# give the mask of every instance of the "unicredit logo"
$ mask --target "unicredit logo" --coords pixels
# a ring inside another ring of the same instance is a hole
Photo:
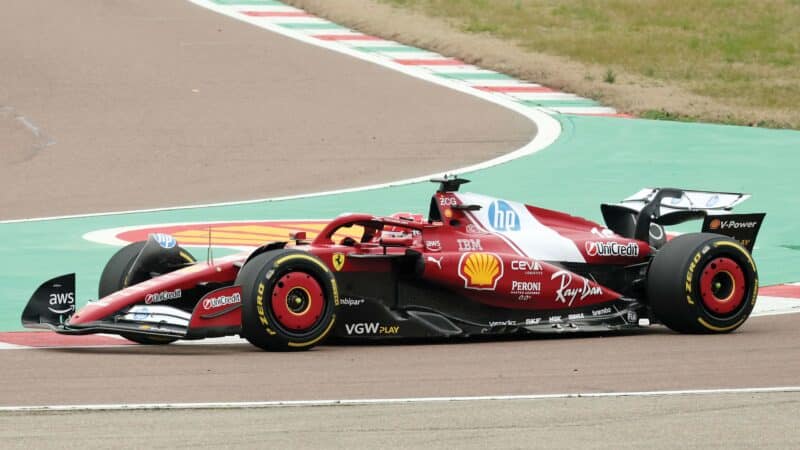
[[[170,291],[151,294],[148,294],[145,298],[145,304],[153,304],[176,299],[181,298],[182,293],[181,289],[175,289],[174,291]]]
[[[621,244],[617,242],[607,242],[587,241],[585,244],[585,248],[587,255],[592,257],[597,256],[620,256],[635,257],[639,255],[639,249],[638,245],[632,242],[624,244]]]
[[[208,298],[203,301],[203,307],[208,310],[222,306],[228,305],[232,305],[241,303],[241,297],[239,293],[235,293],[230,296],[223,296]]]

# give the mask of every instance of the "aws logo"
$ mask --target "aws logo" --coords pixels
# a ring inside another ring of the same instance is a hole
[[[458,273],[459,277],[465,281],[465,288],[477,290],[495,290],[498,282],[502,277],[504,271],[502,261],[499,256],[493,253],[471,252],[462,254],[459,262]]]
[[[490,204],[488,210],[489,222],[492,228],[498,231],[516,231],[520,230],[520,218],[516,211],[506,202],[502,200],[496,200]]]
[[[51,293],[49,296],[49,311],[55,314],[66,314],[75,310],[75,298],[73,292],[69,292],[67,293]]]

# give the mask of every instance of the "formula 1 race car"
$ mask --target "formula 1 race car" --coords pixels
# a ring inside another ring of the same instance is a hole
[[[286,242],[270,242],[250,252],[199,262],[170,235],[156,234],[118,250],[105,265],[99,284],[99,298],[76,312],[75,274],[64,275],[45,282],[34,293],[21,317],[24,327],[50,329],[63,334],[114,333],[141,344],[164,344],[180,339],[196,339],[238,334],[265,350],[301,350],[311,348],[330,335],[343,339],[439,338],[520,333],[620,330],[660,323],[683,333],[725,333],[742,326],[754,307],[758,289],[757,270],[751,254],[764,214],[730,214],[730,210],[750,195],[671,189],[645,189],[619,203],[600,206],[607,226],[559,212],[476,194],[457,192],[466,179],[443,178],[430,202],[428,218],[404,212],[382,218],[367,214],[346,214],[331,220],[312,241],[304,232],[293,233]],[[703,219],[702,232],[668,236],[664,227],[696,219]]]

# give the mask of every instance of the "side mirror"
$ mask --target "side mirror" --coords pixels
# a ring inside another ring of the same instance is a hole
[[[304,231],[296,231],[288,233],[291,240],[296,240],[294,241],[301,240],[306,240],[307,238],[307,233]]]

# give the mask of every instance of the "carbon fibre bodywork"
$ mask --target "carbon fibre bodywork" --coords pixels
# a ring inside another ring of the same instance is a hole
[[[329,334],[341,339],[424,338],[547,332],[592,331],[635,328],[660,321],[651,308],[646,285],[651,261],[668,239],[663,226],[694,219],[705,219],[704,230],[731,235],[751,250],[764,214],[732,215],[727,212],[746,197],[742,194],[710,193],[670,189],[643,191],[619,205],[602,205],[607,226],[563,213],[482,195],[458,192],[463,179],[443,179],[430,201],[428,218],[406,212],[383,218],[367,214],[346,214],[331,220],[312,241],[300,232],[287,241],[266,243],[256,250],[204,262],[195,262],[170,235],[151,235],[125,268],[123,287],[76,311],[74,275],[51,279],[37,289],[21,317],[25,327],[50,329],[63,334],[110,333],[161,338],[166,340],[206,338],[240,333],[241,304],[255,301],[247,287],[236,285],[238,272],[260,254],[293,250],[307,253],[332,278],[335,312]],[[259,294],[259,308],[281,308],[282,298],[264,307]],[[127,284],[132,273],[144,279]],[[704,208],[693,204],[704,200]]]

